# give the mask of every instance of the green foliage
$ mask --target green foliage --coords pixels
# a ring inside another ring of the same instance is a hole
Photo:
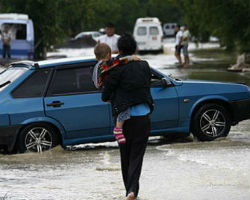
[[[250,51],[250,1],[248,0],[195,0],[181,0],[174,2],[178,7],[185,17],[185,21],[188,25],[193,35],[200,40],[203,40],[205,36],[211,35],[216,36],[220,39],[221,44],[226,46],[228,50],[229,49],[239,48],[240,51],[245,52]]]
[[[164,23],[170,22],[187,23],[192,34],[200,41],[206,41],[210,35],[216,36],[220,39],[221,43],[229,49],[239,47],[241,51],[250,51],[250,15],[249,0],[156,0],[65,0],[0,0],[0,12],[5,13],[26,13],[33,20],[35,29],[35,37],[37,46],[36,51],[36,58],[46,57],[46,50],[52,45],[58,43],[62,43],[65,39],[73,36],[82,31],[89,31],[98,30],[104,27],[107,22],[113,22],[116,26],[116,30],[118,34],[126,32],[132,32],[136,19],[140,17],[158,17]]]
[[[0,0],[0,12],[5,13],[26,13],[34,21],[36,45],[37,43],[35,58],[44,58],[46,55],[46,51],[51,45],[63,42],[66,38],[71,37],[82,31],[98,30],[104,27],[107,22],[113,22],[116,26],[117,33],[132,32],[135,21],[139,17],[153,16],[158,17],[164,22],[175,21],[179,19],[178,11],[169,0],[164,1],[158,0],[155,2],[152,0],[126,0],[128,1],[120,0],[21,0],[23,1],[15,0]]]

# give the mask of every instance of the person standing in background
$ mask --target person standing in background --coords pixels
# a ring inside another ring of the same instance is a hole
[[[3,58],[7,57],[6,56],[6,54],[7,52],[8,58],[11,58],[10,49],[11,35],[9,31],[8,26],[5,26],[5,28],[2,34],[3,51]]]
[[[189,65],[189,59],[188,46],[190,35],[190,33],[188,29],[187,25],[184,25],[183,40],[182,45],[183,43],[183,49],[184,63],[184,67],[188,67]]]
[[[116,34],[115,33],[115,28],[113,24],[112,23],[108,23],[106,26],[105,30],[106,34],[104,35],[99,37],[98,44],[103,43],[104,43],[108,44],[111,49],[112,54],[117,54],[118,52],[118,50],[117,43],[120,36]]]
[[[180,29],[180,25],[177,25],[176,28],[176,40],[175,51],[175,55],[178,61],[179,66],[182,66],[183,65],[181,57],[181,50],[183,46],[182,47],[183,34],[181,30]]]

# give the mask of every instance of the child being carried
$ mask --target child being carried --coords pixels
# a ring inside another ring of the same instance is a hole
[[[96,88],[101,88],[103,85],[104,80],[108,77],[110,71],[112,71],[116,66],[120,65],[125,64],[133,60],[140,60],[139,58],[133,55],[124,57],[116,58],[112,59],[111,56],[111,49],[108,45],[104,43],[99,43],[101,44],[97,44],[94,50],[95,55],[98,62],[94,68],[93,74],[92,78]],[[118,143],[126,143],[126,139],[123,134],[123,126],[124,122],[130,118],[130,114],[129,109],[126,110],[118,114],[116,122],[116,125],[113,131],[113,132]]]

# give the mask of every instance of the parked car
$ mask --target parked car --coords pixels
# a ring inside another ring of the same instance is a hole
[[[7,25],[11,34],[11,56],[12,58],[16,58],[33,59],[34,57],[34,30],[33,23],[31,19],[29,19],[28,15],[24,14],[9,13],[7,14],[0,14],[0,29],[2,33]],[[0,53],[2,56],[2,40],[0,40]]]
[[[0,146],[7,147],[9,152],[17,148],[19,152],[33,151],[40,152],[50,149],[59,144],[63,146],[94,142],[114,141],[114,137],[112,131],[114,125],[111,113],[111,107],[109,103],[102,102],[100,90],[96,89],[92,81],[92,70],[97,61],[90,58],[64,58],[66,59],[50,60],[36,62],[26,61],[13,63],[6,69],[0,73]],[[243,120],[250,118],[250,91],[248,86],[242,84],[200,81],[191,80],[187,81],[176,80],[159,72],[152,67],[152,85],[151,91],[155,104],[155,108],[151,116],[151,132],[150,136],[166,135],[170,133],[179,134],[192,132],[199,140],[206,141],[213,140],[219,137],[226,137],[230,131],[230,127]]]
[[[175,36],[176,29],[177,23],[166,23],[163,25],[163,29],[164,35],[168,37],[168,36],[172,37]]]
[[[78,34],[74,37],[74,41],[75,40],[86,37],[92,37],[92,40],[93,38],[96,42],[98,39],[102,34],[100,32],[94,31],[89,31],[87,32],[82,32]]]
[[[153,18],[148,17],[146,18],[138,18],[134,27],[133,35],[137,43],[138,52],[139,51],[163,51],[163,33],[161,25],[161,23],[158,18],[153,17]]]

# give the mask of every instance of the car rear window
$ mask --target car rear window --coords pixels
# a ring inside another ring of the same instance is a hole
[[[147,34],[147,28],[145,27],[138,27],[137,31],[137,35],[142,36]]]
[[[152,35],[158,35],[159,34],[159,30],[158,27],[150,27],[149,30],[149,34]]]
[[[9,82],[9,83],[14,81],[19,77],[26,71],[28,70],[28,68],[22,67],[8,67],[10,68],[5,69],[7,68],[0,68],[0,86],[2,85],[4,86],[0,87],[0,91],[1,91],[9,84],[4,84],[8,82]]]
[[[33,73],[25,80],[12,92],[12,96],[15,98],[26,98],[39,97],[43,96],[44,91],[46,86],[47,80],[49,76],[50,71],[48,70],[38,70]]]

